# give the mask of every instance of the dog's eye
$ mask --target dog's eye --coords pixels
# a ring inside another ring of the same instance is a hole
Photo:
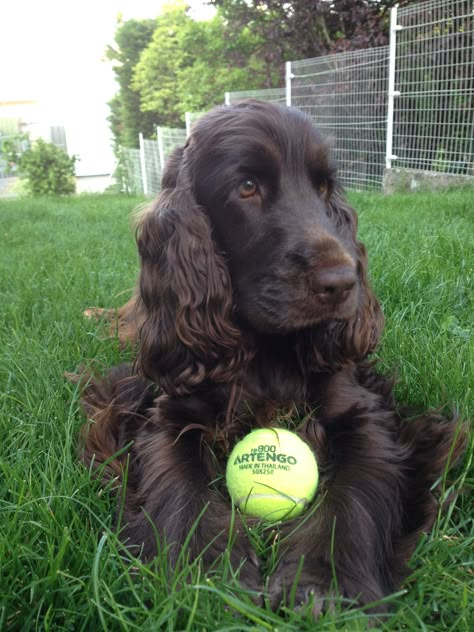
[[[258,188],[256,182],[251,179],[247,179],[243,181],[239,187],[239,191],[240,197],[244,198],[248,198],[254,196],[257,192]]]
[[[325,196],[328,192],[329,188],[329,184],[327,180],[326,179],[322,179],[317,181],[316,182],[315,184],[317,192],[322,196]]]

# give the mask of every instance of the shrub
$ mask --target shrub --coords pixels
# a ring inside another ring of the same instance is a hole
[[[19,169],[20,177],[25,180],[25,187],[28,193],[33,196],[62,195],[67,195],[75,193],[76,187],[74,166],[77,159],[76,156],[69,157],[65,151],[51,143],[38,139],[33,146],[24,152],[19,161]]]

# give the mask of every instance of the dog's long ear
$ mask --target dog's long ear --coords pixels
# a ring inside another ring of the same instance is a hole
[[[356,246],[358,261],[359,275],[361,287],[361,296],[358,310],[356,316],[346,329],[346,344],[351,348],[353,353],[357,360],[363,359],[375,350],[379,342],[383,330],[384,322],[384,317],[379,302],[370,285],[368,275],[368,260],[365,246],[360,242],[356,241]]]
[[[165,167],[164,167],[161,179],[161,189],[163,190],[176,188],[178,178],[183,159],[185,148],[183,147],[176,147],[169,156],[166,161]]]
[[[145,375],[160,385],[170,394],[185,394],[208,382],[226,382],[235,380],[239,370],[249,356],[240,331],[232,322],[233,298],[230,276],[223,257],[217,250],[211,234],[211,227],[204,209],[198,206],[193,195],[188,164],[190,160],[185,151],[179,164],[175,164],[176,173],[166,179],[167,183],[176,186],[164,190],[149,211],[143,215],[137,234],[137,241],[141,261],[140,284],[140,296],[145,312],[145,319],[141,329],[138,364]],[[173,156],[178,163],[179,153]]]

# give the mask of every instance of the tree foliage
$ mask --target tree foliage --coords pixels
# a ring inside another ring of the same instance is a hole
[[[156,123],[160,125],[183,126],[185,111],[199,111],[223,102],[225,91],[261,87],[266,81],[272,83],[278,82],[281,73],[274,72],[267,76],[264,63],[255,53],[258,42],[250,29],[244,26],[231,38],[227,22],[219,15],[208,21],[195,21],[187,13],[183,4],[167,9],[158,19],[152,40],[143,52],[135,68],[132,86],[140,96],[142,110],[155,113]]]
[[[244,26],[251,29],[259,39],[261,54],[267,64],[280,66],[284,61],[316,57],[333,52],[373,47],[385,44],[388,40],[389,9],[396,4],[407,4],[408,0],[292,0],[285,2],[277,0],[210,0],[210,3],[219,8],[220,12],[233,28],[234,33]]]
[[[145,111],[142,107],[140,94],[132,87],[133,73],[142,52],[152,39],[156,24],[156,20],[130,20],[125,22],[119,22],[115,37],[115,46],[108,46],[106,54],[108,59],[113,62],[113,68],[119,88],[118,92],[109,104],[111,112],[109,118],[112,132],[117,144],[127,147],[134,147],[138,145],[138,135],[140,131],[147,137],[153,136],[156,124],[156,118],[153,112]]]
[[[75,163],[77,159],[75,156],[70,157],[65,151],[53,144],[39,138],[32,146],[23,153],[19,159],[19,168],[20,178],[24,180],[27,192],[34,197],[52,195],[67,195],[75,193],[76,188],[75,177]]]
[[[283,85],[284,61],[313,57],[351,49],[367,48],[384,44],[388,41],[389,10],[397,0],[288,0],[209,0],[217,9],[216,17],[206,21],[195,21],[188,13],[184,1],[168,7],[154,20],[120,22],[115,39],[117,47],[108,49],[108,57],[117,63],[114,68],[120,87],[118,94],[110,104],[112,129],[118,144],[137,147],[139,131],[148,137],[153,137],[157,125],[183,127],[185,112],[205,110],[224,100],[224,92],[276,87]],[[405,4],[410,0],[398,0],[398,4]]]
[[[229,33],[229,25],[218,15],[213,20],[198,22],[191,20],[182,34],[182,44],[184,53],[183,62],[177,76],[181,112],[202,110],[223,102],[226,91],[261,88],[267,81],[270,86],[278,85],[281,78],[280,72],[276,71],[267,77],[264,63],[255,52],[257,42],[251,30],[245,26],[237,33]]]
[[[184,9],[173,7],[164,12],[156,21],[155,29],[149,44],[143,51],[133,73],[132,87],[140,97],[142,111],[154,113],[156,125],[181,125],[178,110],[179,102],[177,92],[177,73],[182,62],[183,53],[181,43],[181,33],[189,19],[186,15]]]
[[[23,133],[19,133],[5,137],[2,137],[0,132],[0,163],[4,163],[5,167],[5,171],[7,175],[14,174],[17,168],[20,157],[23,151],[29,147],[29,138],[27,134]]]

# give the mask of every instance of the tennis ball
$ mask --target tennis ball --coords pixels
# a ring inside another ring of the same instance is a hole
[[[234,502],[246,515],[263,518],[271,522],[296,517],[302,513],[315,496],[319,478],[317,462],[311,448],[297,435],[289,430],[277,428],[265,428],[253,431],[236,444],[230,455],[226,470],[226,481],[229,493]]]

